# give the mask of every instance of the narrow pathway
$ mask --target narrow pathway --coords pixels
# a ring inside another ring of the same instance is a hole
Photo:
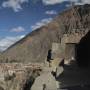
[[[44,70],[42,74],[38,77],[36,78],[35,82],[32,87],[31,90],[57,90],[57,88],[56,81],[54,77],[51,73],[51,68],[44,68]]]

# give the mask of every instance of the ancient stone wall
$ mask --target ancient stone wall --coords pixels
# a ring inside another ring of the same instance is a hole
[[[84,36],[88,33],[88,29],[84,30],[74,29],[76,30],[72,30],[72,32],[67,33],[69,34],[64,34],[61,39],[61,42],[60,43],[54,42],[52,44],[52,49],[51,47],[52,53],[51,58],[55,60],[52,62],[57,63],[55,62],[60,61],[64,59],[68,61],[68,60],[75,59],[76,54],[75,56],[76,52],[76,47],[77,45]]]
[[[61,51],[61,47],[60,43],[52,43],[52,57],[53,59],[57,57],[60,57]]]
[[[73,31],[67,34],[64,34],[62,38],[61,39],[61,43],[53,43],[52,46],[52,57],[55,58],[60,58],[61,60],[61,58],[66,60],[75,59],[76,47],[76,46],[80,41],[87,33],[88,32],[87,29],[84,33],[84,30],[80,31],[81,30],[76,31],[72,30]],[[81,32],[78,32],[79,31]]]

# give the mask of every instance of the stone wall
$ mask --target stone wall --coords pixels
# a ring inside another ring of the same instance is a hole
[[[53,59],[59,57],[60,57],[61,51],[61,47],[60,43],[52,43],[52,57]]]
[[[54,43],[56,42],[52,43],[52,57],[53,59],[57,59],[58,57],[58,60],[64,59],[68,61],[68,60],[73,59],[75,59],[76,47],[76,46],[80,41],[87,33],[88,31],[87,30],[84,32],[79,30],[80,32],[77,31],[76,33],[76,31],[66,34],[65,33],[61,39],[61,43]]]

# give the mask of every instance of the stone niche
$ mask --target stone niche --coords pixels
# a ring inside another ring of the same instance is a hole
[[[66,43],[65,46],[65,60],[69,62],[72,60],[75,60],[76,54],[76,45],[78,44],[74,43]]]
[[[52,59],[52,63],[51,61],[52,67],[58,66],[61,61],[62,61],[64,53],[63,55],[63,49],[61,43],[54,43],[56,42],[52,43],[52,49],[51,47],[52,53],[51,57]]]

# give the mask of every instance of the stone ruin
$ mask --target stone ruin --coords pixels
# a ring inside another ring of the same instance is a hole
[[[51,58],[54,60],[51,60],[52,71],[55,72],[56,78],[56,79],[59,83],[59,88],[63,88],[76,86],[80,86],[80,88],[85,88],[84,87],[84,86],[89,84],[90,82],[90,78],[89,80],[90,72],[89,74],[90,69],[86,67],[90,67],[90,61],[89,62],[90,58],[90,32],[86,30],[87,31],[73,32],[71,34],[71,32],[67,34],[64,34],[62,38],[61,37],[61,42],[59,43],[53,42],[52,45],[52,49],[51,47],[52,52],[51,55],[52,53]],[[62,90],[64,89],[59,89]],[[79,89],[81,90],[83,89]]]
[[[77,28],[75,32],[75,28],[73,31],[72,29],[72,32],[67,33],[69,34],[64,34],[62,38],[61,37],[61,42],[59,43],[53,42],[52,45],[52,49],[51,47],[52,53],[52,58],[55,60],[52,60],[52,66],[54,61],[54,64],[58,64],[58,62],[61,62],[64,58],[64,63],[67,64],[68,64],[72,61],[70,60],[76,60],[78,58],[79,54],[77,53],[79,52],[78,49],[79,51],[78,46],[80,48],[83,46],[80,46],[80,44],[83,39],[84,38],[88,35],[86,34],[89,34],[88,30],[89,31],[88,29],[84,30],[78,30]],[[82,44],[86,44],[88,42],[84,40],[83,42],[86,42]]]

